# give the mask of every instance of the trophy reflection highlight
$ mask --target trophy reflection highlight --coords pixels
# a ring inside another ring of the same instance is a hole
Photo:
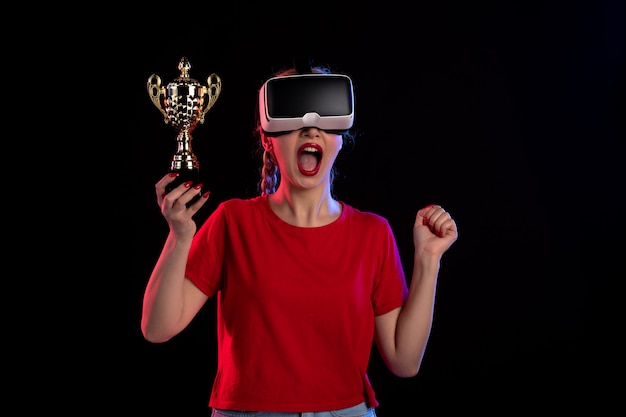
[[[158,75],[153,74],[148,78],[147,87],[149,95],[153,103],[163,115],[165,123],[170,125],[176,129],[178,133],[176,140],[177,148],[171,162],[170,171],[180,173],[174,182],[168,185],[166,192],[187,181],[199,182],[199,162],[192,149],[192,132],[199,123],[204,123],[206,113],[213,107],[221,91],[221,78],[213,72],[207,79],[207,85],[203,85],[188,75],[191,65],[188,59],[183,56],[178,65],[180,76],[165,86]],[[190,202],[195,202],[199,195]]]

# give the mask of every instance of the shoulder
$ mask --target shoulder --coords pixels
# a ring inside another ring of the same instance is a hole
[[[233,222],[240,223],[242,222],[257,221],[262,217],[266,216],[267,209],[264,207],[268,205],[265,197],[257,196],[259,197],[245,198],[233,198],[220,202],[211,216],[216,219],[220,218],[224,221],[229,223]]]
[[[365,211],[356,208],[344,202],[342,202],[346,219],[350,221],[357,222],[360,224],[382,229],[383,230],[389,230],[390,226],[388,220],[383,216],[373,212]]]
[[[265,204],[265,197],[257,196],[259,197],[248,198],[250,199],[237,198],[233,198],[222,202],[218,205],[218,209],[224,211],[229,212],[233,212],[250,211],[257,210],[261,206]]]

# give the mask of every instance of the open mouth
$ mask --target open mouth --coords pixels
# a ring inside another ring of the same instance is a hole
[[[312,143],[306,143],[301,146],[298,150],[298,167],[301,174],[307,176],[311,176],[316,175],[319,170],[322,157],[322,150],[320,146],[316,144]]]

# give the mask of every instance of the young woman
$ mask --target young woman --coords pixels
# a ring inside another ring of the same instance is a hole
[[[184,183],[165,194],[166,186],[175,180],[176,174],[166,174],[155,186],[158,203],[170,230],[145,291],[141,326],[145,340],[158,343],[167,341],[183,330],[210,297],[217,296],[218,366],[209,402],[213,416],[326,416],[374,416],[378,403],[367,373],[373,339],[388,369],[400,378],[417,375],[431,330],[437,280],[442,255],[458,238],[457,226],[451,217],[439,204],[417,209],[413,230],[414,262],[409,289],[406,281],[395,238],[387,220],[377,214],[361,211],[334,197],[332,189],[335,161],[346,140],[352,140],[352,84],[348,76],[334,75],[326,68],[315,67],[310,74],[299,74],[293,69],[281,72],[264,84],[259,95],[259,135],[264,154],[259,196],[248,199],[232,199],[221,203],[198,230],[193,218],[210,196],[206,191],[196,203],[186,204],[201,191],[201,184]],[[347,104],[330,116],[318,109],[339,103]],[[305,117],[289,108],[313,106]],[[329,93],[320,104],[318,95],[323,91]],[[271,112],[282,107],[283,116]]]

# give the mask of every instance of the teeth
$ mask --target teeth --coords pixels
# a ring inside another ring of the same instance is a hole
[[[307,147],[303,149],[303,151],[310,152],[318,152],[318,150],[316,148],[312,147]]]

